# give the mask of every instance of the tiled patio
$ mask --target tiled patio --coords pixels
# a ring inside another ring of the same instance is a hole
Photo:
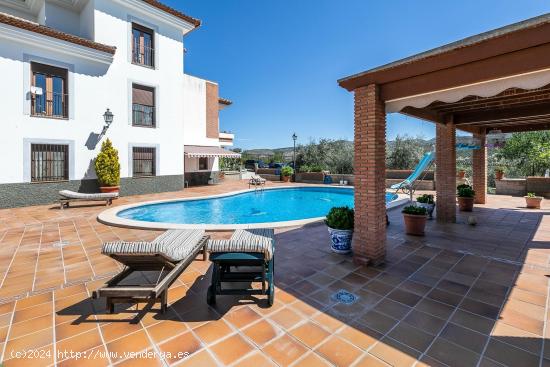
[[[220,297],[216,308],[207,307],[205,290],[209,279],[209,262],[195,261],[175,284],[169,294],[171,306],[165,315],[150,311],[137,318],[135,308],[117,308],[118,314],[106,315],[103,302],[90,300],[91,292],[119,267],[99,252],[102,241],[117,239],[150,239],[159,233],[103,226],[94,219],[104,207],[92,206],[61,211],[49,206],[0,210],[0,352],[5,365],[161,365],[316,366],[413,366],[533,366],[550,365],[550,346],[545,340],[549,315],[547,308],[550,243],[550,207],[535,212],[523,209],[523,198],[492,197],[487,205],[476,207],[477,227],[466,225],[466,216],[459,215],[459,224],[443,225],[430,221],[426,238],[404,236],[400,211],[390,211],[389,248],[386,266],[377,268],[356,267],[349,257],[332,254],[329,250],[326,227],[322,224],[277,231],[276,274],[276,303],[268,309],[264,300]],[[210,187],[188,189],[183,192],[118,199],[116,205],[137,201],[217,193],[244,188],[245,184],[236,182]],[[359,297],[352,305],[339,303],[332,296],[342,289]],[[37,350],[30,358],[18,358],[16,351]],[[137,358],[131,358],[123,353],[148,351]]]

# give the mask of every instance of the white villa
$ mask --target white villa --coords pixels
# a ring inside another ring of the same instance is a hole
[[[98,191],[93,162],[104,139],[109,138],[118,150],[121,166],[121,195],[180,190],[187,184],[204,184],[218,177],[218,157],[234,153],[220,148],[232,145],[234,135],[220,132],[218,111],[232,102],[218,97],[218,84],[184,74],[184,36],[200,26],[200,21],[153,0],[0,0],[0,72],[3,76],[3,90],[1,100],[3,110],[0,152],[0,208],[53,202],[61,188],[89,192]],[[107,109],[115,116],[110,126],[103,120]]]

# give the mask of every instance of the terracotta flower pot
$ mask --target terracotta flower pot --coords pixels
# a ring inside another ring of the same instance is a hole
[[[423,236],[425,232],[425,228],[427,217],[426,215],[417,215],[407,214],[403,214],[405,225],[406,233],[412,235]]]
[[[527,208],[538,209],[540,209],[541,205],[542,197],[531,197],[525,196],[526,204]]]
[[[100,189],[101,192],[104,193],[110,193],[119,192],[120,187],[118,186],[101,186]]]
[[[290,177],[292,176],[282,176],[283,182],[288,182],[290,181]]]
[[[472,197],[458,197],[458,200],[459,210],[462,211],[470,212],[473,211],[474,198]]]
[[[460,179],[464,179],[465,175],[465,171],[463,170],[459,170],[458,173],[458,178]]]
[[[502,180],[504,176],[504,172],[502,171],[495,171],[495,179],[498,180]]]

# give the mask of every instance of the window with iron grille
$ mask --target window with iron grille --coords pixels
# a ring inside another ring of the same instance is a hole
[[[68,112],[67,74],[67,70],[60,68],[33,62],[31,64],[32,79],[31,98],[31,116],[38,116],[62,118],[68,118]]]
[[[132,157],[133,163],[133,177],[156,176],[156,148],[144,147],[133,147],[133,153]]]
[[[155,127],[155,92],[154,88],[133,84],[132,87],[132,126]]]
[[[69,159],[68,157],[69,149],[68,145],[36,144],[31,144],[31,181],[34,182],[61,181],[70,179],[68,169]]]
[[[132,26],[132,63],[135,64],[150,67],[154,67],[154,32],[150,29],[134,23]]]

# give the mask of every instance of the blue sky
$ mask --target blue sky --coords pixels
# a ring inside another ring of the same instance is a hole
[[[353,139],[353,95],[336,85],[337,79],[475,34],[545,13],[550,11],[550,2],[541,0],[455,1],[431,1],[303,0],[164,0],[165,3],[203,21],[203,25],[184,39],[187,50],[185,73],[220,82],[220,95],[234,101],[234,105],[222,111],[220,118],[221,129],[236,133],[235,146],[243,148],[272,148],[292,145],[291,135],[295,131],[301,143],[320,138],[338,138]],[[435,133],[434,125],[396,114],[388,115],[388,135],[391,140],[396,134],[422,135],[430,139]]]

